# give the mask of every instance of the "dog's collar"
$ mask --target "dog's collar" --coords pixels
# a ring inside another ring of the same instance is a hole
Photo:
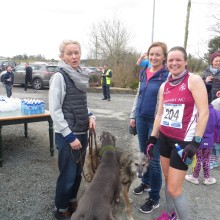
[[[115,147],[111,145],[106,145],[108,146],[101,147],[100,151],[99,152],[99,157],[101,158],[104,152],[108,150],[109,151],[115,152]]]

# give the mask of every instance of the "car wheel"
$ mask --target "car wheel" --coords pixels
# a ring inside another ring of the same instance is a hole
[[[38,90],[43,89],[43,82],[40,78],[36,78],[32,81],[32,85],[35,90]]]

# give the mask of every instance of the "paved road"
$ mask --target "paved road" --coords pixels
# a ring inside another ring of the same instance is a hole
[[[118,146],[128,149],[137,150],[137,138],[128,133],[129,117],[130,112],[134,98],[134,95],[130,94],[112,94],[112,98],[110,102],[101,100],[102,96],[101,93],[88,93],[88,102],[91,109],[97,117],[97,134],[100,134],[102,130],[110,130],[117,138],[117,142]],[[215,220],[219,220],[220,194],[220,168],[217,168],[211,171],[213,177],[217,178],[217,184],[210,186],[206,186],[202,184],[202,177],[199,185],[194,185],[186,182],[184,185],[184,189],[189,199],[191,219],[196,220],[202,219],[206,220],[210,219]],[[164,188],[162,186],[161,194],[160,207],[149,214],[142,214],[138,209],[144,202],[145,198],[147,198],[147,194],[143,194],[139,196],[133,195],[132,190],[135,186],[139,184],[138,178],[132,185],[131,188],[130,196],[133,200],[133,215],[135,220],[141,220],[143,219],[148,220],[155,219],[160,213],[160,209],[165,210]],[[15,86],[13,89],[13,97],[22,99],[25,98],[33,98],[42,99],[46,102],[46,107],[48,110],[48,89],[41,90],[34,94],[30,88],[25,94],[22,87]],[[125,220],[124,214],[118,216],[117,220]],[[0,86],[0,95],[4,94],[3,86]],[[83,184],[81,187],[81,193],[85,189]]]

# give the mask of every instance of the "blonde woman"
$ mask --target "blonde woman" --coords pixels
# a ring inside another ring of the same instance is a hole
[[[80,162],[79,164],[80,152],[80,148],[82,152],[82,162],[84,163],[86,147],[87,147],[87,132],[89,128],[95,128],[95,122],[93,114],[88,110],[87,103],[87,98],[86,91],[89,79],[88,72],[83,71],[80,66],[81,50],[79,42],[70,40],[64,40],[60,46],[60,56],[61,60],[58,65],[60,69],[53,76],[50,81],[49,100],[49,108],[55,127],[55,141],[58,151],[58,167],[60,172],[57,180],[56,187],[55,203],[56,209],[54,214],[56,219],[69,220],[72,214],[75,210],[77,206],[77,194],[80,186],[82,169]]]

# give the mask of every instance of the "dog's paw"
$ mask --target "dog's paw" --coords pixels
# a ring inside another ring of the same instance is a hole
[[[131,204],[133,203],[133,199],[129,198],[130,205]]]

